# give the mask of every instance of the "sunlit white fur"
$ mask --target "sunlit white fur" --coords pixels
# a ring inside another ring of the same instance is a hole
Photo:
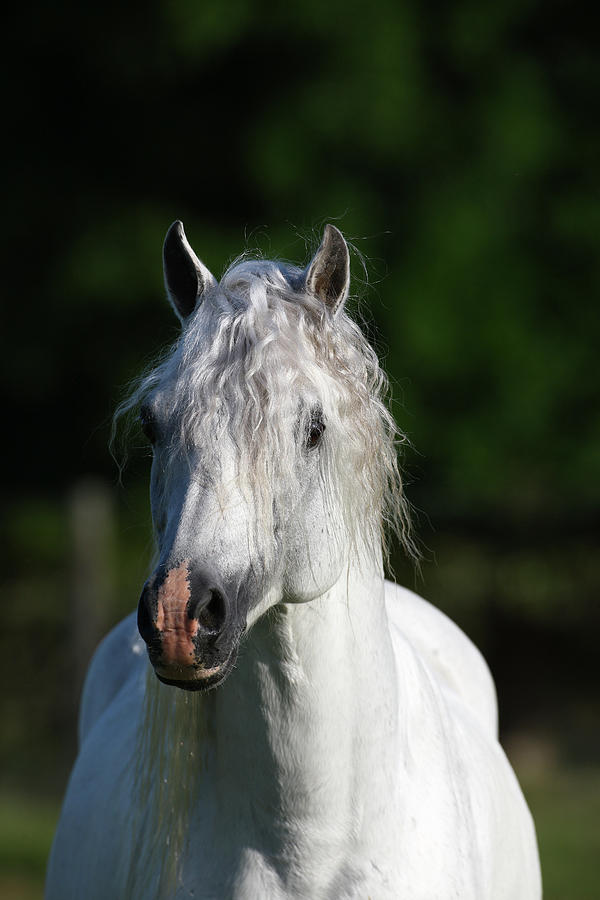
[[[71,779],[49,867],[46,898],[200,898],[242,900],[536,900],[541,894],[535,835],[527,806],[497,740],[494,687],[482,657],[458,628],[425,601],[382,579],[381,522],[398,521],[410,546],[396,465],[395,428],[382,400],[385,381],[372,350],[343,309],[333,316],[302,285],[301,272],[263,261],[243,261],[210,287],[169,356],[142,381],[125,408],[151,403],[162,431],[155,447],[152,499],[160,559],[199,559],[251,594],[247,629],[235,669],[224,684],[208,694],[189,694],[157,683],[130,616],[104,641],[90,668],[82,705],[79,757]],[[309,453],[301,440],[315,406],[322,408],[327,427],[320,448]]]

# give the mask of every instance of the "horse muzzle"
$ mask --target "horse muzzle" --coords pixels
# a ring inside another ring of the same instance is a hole
[[[218,685],[227,677],[235,662],[240,635],[243,629],[235,626],[232,606],[224,590],[210,573],[196,569],[187,560],[172,566],[160,566],[145,584],[138,604],[138,629],[148,648],[149,657],[157,676],[163,683],[189,690],[207,690]]]

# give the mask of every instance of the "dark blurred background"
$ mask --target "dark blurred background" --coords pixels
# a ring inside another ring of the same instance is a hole
[[[246,1],[32,2],[14,6],[5,25],[3,238],[4,325],[2,546],[0,892],[7,900],[39,897],[49,842],[75,748],[76,709],[85,667],[100,636],[136,604],[152,549],[147,501],[148,451],[134,445],[121,487],[107,447],[111,415],[128,381],[178,332],[162,288],[161,242],[171,220],[182,217],[194,248],[216,275],[245,248],[305,263],[326,221],[334,221],[354,244],[358,308],[392,378],[395,414],[412,441],[403,461],[425,555],[421,577],[396,554],[396,576],[440,606],[474,638],[488,658],[499,692],[502,738],[536,817],[548,900],[597,898],[600,813],[598,629],[600,462],[598,290],[600,283],[600,65],[597,36],[581,6],[564,2],[404,2],[272,4]]]

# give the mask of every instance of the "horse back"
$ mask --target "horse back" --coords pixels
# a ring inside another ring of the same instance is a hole
[[[95,724],[131,677],[140,672],[147,662],[146,648],[138,633],[135,613],[132,613],[115,626],[101,642],[92,659],[85,680],[79,714],[78,737],[80,747]]]
[[[496,739],[498,723],[496,693],[494,683],[486,662],[477,648],[458,626],[436,607],[406,588],[386,581],[386,606],[393,634],[396,629],[409,642],[421,660],[432,673],[443,692],[457,698],[473,713],[488,736]]]

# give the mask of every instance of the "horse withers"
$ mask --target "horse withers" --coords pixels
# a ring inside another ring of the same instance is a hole
[[[411,538],[396,457],[398,432],[385,404],[386,381],[375,354],[344,308],[349,291],[349,252],[341,233],[331,224],[307,269],[242,257],[218,282],[194,254],[179,221],[170,227],[163,249],[166,292],[182,325],[181,337],[160,364],[140,380],[119,413],[136,411],[153,451],[150,498],[157,545],[157,565],[144,586],[137,612],[108,634],[92,661],[82,699],[79,754],[69,784],[49,864],[46,900],[149,900],[159,898],[226,900],[538,900],[542,893],[534,826],[517,782],[498,742],[494,685],[482,656],[455,624],[415,594],[383,579],[385,530],[394,526],[410,551]]]

